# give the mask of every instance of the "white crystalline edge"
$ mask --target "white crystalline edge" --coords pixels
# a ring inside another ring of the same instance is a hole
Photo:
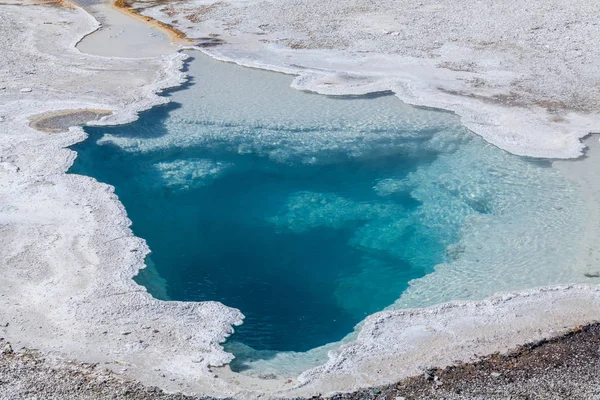
[[[500,293],[481,302],[457,301],[423,309],[396,310],[377,313],[367,317],[356,341],[342,345],[340,349],[330,352],[330,362],[301,374],[300,380],[312,390],[322,390],[329,387],[333,390],[344,390],[341,385],[348,385],[354,388],[394,382],[401,378],[421,373],[425,367],[434,366],[441,367],[452,364],[459,360],[466,361],[480,355],[506,351],[521,344],[546,338],[562,332],[583,322],[597,320],[600,303],[600,289],[596,286],[574,285],[551,287],[515,293]],[[338,381],[337,388],[327,383]]]
[[[104,124],[130,121],[136,118],[135,112],[165,102],[152,91],[181,82],[181,73],[173,73],[169,79],[157,80],[132,104],[126,100],[98,101],[82,95],[82,100],[15,100],[4,102],[0,107],[3,119],[0,129],[1,161],[1,263],[12,270],[3,271],[4,283],[0,317],[12,324],[1,332],[8,340],[79,359],[114,363],[113,368],[126,365],[130,376],[167,388],[199,393],[236,394],[251,398],[262,386],[234,375],[208,381],[196,375],[204,371],[196,364],[199,347],[190,345],[184,333],[197,334],[197,324],[224,325],[239,322],[239,314],[213,302],[199,304],[155,301],[130,280],[143,265],[143,259],[148,250],[142,240],[132,237],[125,211],[110,188],[90,178],[64,174],[76,154],[63,148],[85,138],[83,130],[73,128],[69,135],[48,136],[32,131],[27,125],[27,115],[68,108],[102,108],[116,110],[116,115],[99,122]],[[269,388],[273,392],[289,395],[349,390],[362,386],[389,381],[418,372],[420,365],[443,363],[514,346],[595,318],[599,299],[598,288],[578,286],[535,290],[523,294],[498,296],[483,302],[456,302],[426,309],[382,312],[368,318],[358,340],[332,353],[328,364],[302,374],[302,387],[290,391],[282,390],[284,385]],[[51,12],[46,8],[18,8],[11,11],[30,21],[44,20]],[[222,331],[209,342],[208,364],[229,359],[216,344],[227,333]],[[35,281],[42,269],[60,277],[38,293]],[[105,291],[97,305],[98,293],[115,285],[131,291],[113,303]],[[72,315],[100,319],[101,324],[91,329],[80,320],[73,320]],[[89,293],[80,294],[72,288],[81,283],[74,275],[83,275],[92,281],[83,286]],[[135,346],[144,346],[131,338],[140,332],[152,351],[138,351]],[[161,329],[154,337],[137,328],[146,323]],[[15,296],[27,293],[31,305],[16,306]],[[165,60],[173,71],[181,65],[181,55]],[[13,281],[13,271],[29,273],[28,282],[19,273]],[[54,290],[63,280],[74,284]],[[182,386],[171,383],[169,377],[177,378]],[[71,295],[65,311],[62,302]],[[200,320],[192,311],[205,315]],[[95,57],[85,55],[88,64]],[[19,239],[11,241],[11,232]]]
[[[464,125],[491,143],[514,154],[550,158],[571,158],[579,156],[583,147],[579,140],[591,131],[600,129],[600,116],[593,106],[599,98],[588,89],[596,81],[593,65],[596,53],[594,21],[588,17],[598,10],[598,6],[581,0],[572,0],[568,3],[536,1],[525,10],[514,0],[484,1],[465,8],[449,0],[439,0],[439,12],[408,0],[371,2],[360,0],[323,3],[312,0],[301,2],[285,1],[255,3],[235,0],[220,1],[192,0],[156,6],[144,0],[139,0],[135,5],[143,14],[172,25],[201,42],[210,37],[217,37],[225,43],[214,47],[202,47],[202,51],[218,59],[252,67],[299,75],[292,86],[325,94],[357,94],[391,90],[406,103],[452,111],[461,117]],[[576,28],[568,22],[562,24],[566,11],[580,19]],[[566,109],[549,112],[539,104],[553,109],[552,102],[566,104]],[[590,114],[567,111],[568,107],[580,109],[583,103],[591,110]],[[395,38],[388,29],[392,25],[406,32]],[[472,12],[483,13],[466,25],[464,19],[473,17]],[[292,42],[300,48],[292,48],[282,45]]]
[[[231,62],[247,67],[263,69],[297,76],[291,86],[296,89],[310,91],[326,95],[362,95],[371,93],[392,91],[399,99],[408,104],[451,111],[460,116],[463,125],[492,144],[515,155],[545,158],[563,159],[580,157],[585,146],[579,140],[600,127],[596,117],[572,113],[568,114],[569,124],[561,125],[549,121],[545,110],[540,107],[501,107],[464,97],[458,101],[457,97],[435,90],[434,82],[440,82],[427,65],[422,65],[423,69],[420,76],[412,76],[394,77],[393,72],[388,76],[369,76],[368,71],[356,70],[356,76],[366,79],[358,84],[346,81],[338,71],[311,70],[305,67],[297,68],[275,64],[262,60],[257,60],[240,53],[229,45],[223,45],[216,48],[195,48],[220,61]],[[306,58],[305,64],[315,61],[322,55],[333,52],[314,50]],[[352,60],[340,55],[335,62],[342,65],[351,64]],[[272,50],[285,54],[289,50],[283,49]]]

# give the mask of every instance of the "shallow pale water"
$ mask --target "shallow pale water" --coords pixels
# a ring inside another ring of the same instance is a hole
[[[157,57],[171,54],[177,51],[177,46],[171,43],[169,37],[162,31],[142,21],[133,18],[102,0],[76,0],[76,4],[83,8],[99,21],[101,26],[98,30],[82,38],[77,44],[77,49],[84,53],[108,57],[140,58],[149,57]]]
[[[87,128],[91,139],[74,147],[79,155],[71,172],[90,175],[113,186],[127,210],[135,234],[147,240],[152,252],[138,279],[157,297],[188,301],[217,300],[241,310],[247,318],[231,340],[230,349],[247,355],[247,349],[302,352],[341,339],[369,314],[391,306],[402,307],[436,303],[457,298],[482,298],[498,290],[518,289],[552,283],[584,280],[566,264],[575,235],[560,236],[561,229],[577,229],[582,220],[577,185],[561,176],[547,161],[534,161],[506,154],[465,130],[453,114],[409,107],[390,95],[333,98],[289,89],[292,77],[217,62],[201,55],[189,65],[193,84],[169,94],[174,103],[145,112],[138,122],[126,126]]]

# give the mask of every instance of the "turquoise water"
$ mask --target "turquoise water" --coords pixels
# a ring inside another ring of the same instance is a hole
[[[358,161],[346,160],[330,164],[279,163],[257,155],[204,149],[200,147],[145,153],[128,153],[115,146],[97,146],[93,139],[75,148],[80,155],[72,172],[88,174],[93,170],[95,178],[116,186],[116,192],[128,211],[135,234],[146,239],[152,251],[151,257],[162,278],[166,279],[168,297],[177,300],[217,300],[241,310],[246,317],[244,324],[237,329],[236,339],[256,349],[267,349],[303,351],[342,338],[364,317],[393,303],[406,288],[409,280],[424,275],[435,263],[443,260],[443,242],[425,251],[431,252],[431,264],[424,265],[386,251],[375,251],[353,244],[353,238],[357,230],[374,223],[388,225],[412,212],[419,204],[408,196],[380,199],[371,187],[382,176],[404,176],[414,163],[427,162],[432,155],[424,154],[408,163],[395,156]],[[198,170],[212,169],[219,175],[206,184],[184,189],[165,186],[162,175],[150,166],[171,160],[199,163]],[[144,115],[144,122],[158,125],[169,113],[163,108]],[[109,130],[115,135],[131,135],[138,124]],[[93,138],[106,128],[88,129]],[[217,173],[219,163],[227,169]],[[398,237],[394,242],[401,245],[404,240]]]
[[[384,94],[361,97],[327,97],[290,90],[291,77],[217,62],[201,56],[189,65],[193,80],[185,87],[167,94],[174,102],[142,114],[139,121],[122,127],[86,127],[90,139],[73,147],[79,155],[70,172],[89,175],[114,186],[129,215],[134,233],[147,240],[151,251],[147,268],[136,278],[158,298],[191,301],[216,300],[241,310],[247,319],[231,339],[257,350],[304,351],[344,338],[364,317],[395,303],[413,281],[433,272],[436,265],[455,262],[464,250],[459,244],[465,223],[499,217],[518,206],[527,195],[534,206],[546,208],[546,201],[528,193],[569,186],[542,161],[535,162],[505,154],[464,129],[453,114],[405,106],[393,96]],[[426,296],[435,295],[436,287],[430,287]],[[559,200],[549,199],[548,210]]]

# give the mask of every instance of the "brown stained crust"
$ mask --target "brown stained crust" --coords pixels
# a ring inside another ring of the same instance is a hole
[[[219,8],[224,6],[225,3],[219,2],[208,5],[202,5],[195,7],[194,12],[189,13],[185,15],[185,18],[191,22],[196,23],[205,21],[207,14]]]
[[[30,127],[43,132],[50,133],[59,133],[68,131],[69,127],[74,126],[79,126],[91,121],[99,120],[102,117],[112,114],[112,112],[108,110],[80,109],[78,110],[66,110],[44,113],[33,116],[30,119]]]
[[[538,106],[546,109],[548,113],[553,113],[565,111],[572,111],[585,112],[588,110],[583,110],[560,101],[552,100],[540,100],[529,102],[524,99],[518,94],[512,91],[507,94],[498,94],[490,96],[486,96],[480,95],[470,92],[450,90],[440,87],[436,88],[441,92],[451,95],[476,99],[486,103],[511,107],[521,107],[525,108],[531,105]],[[564,122],[564,120],[559,117],[555,122]],[[477,86],[477,82],[474,82],[474,86]]]
[[[67,0],[23,0],[19,2],[0,2],[0,6],[4,5],[17,6],[30,6],[39,5],[59,7],[74,9],[75,7],[71,1]]]
[[[115,8],[135,18],[147,23],[160,29],[168,35],[172,42],[176,43],[187,44],[194,43],[189,39],[188,39],[184,33],[171,25],[147,16],[141,15],[138,10],[134,9],[131,5],[131,2],[127,0],[114,0],[112,4]]]
[[[168,24],[154,19],[150,17],[141,15],[138,10],[134,9],[128,0],[113,0],[112,5],[119,10],[133,17],[149,24],[165,32],[174,43],[188,44],[193,43],[183,32]],[[70,0],[28,0],[33,4],[47,5],[68,8],[77,8]],[[156,4],[166,3],[170,2],[170,0],[157,0]],[[4,3],[0,3],[1,6]]]
[[[468,399],[472,400],[537,399],[596,399],[600,391],[600,323],[578,327],[561,336],[525,345],[504,354],[494,354],[470,363],[460,363],[443,369],[426,368],[421,376],[409,378],[392,385],[366,389],[350,393],[335,395],[329,398],[336,400],[407,400]],[[70,362],[55,363],[34,350],[22,349],[15,351],[0,337],[0,399],[43,398],[78,399],[181,400],[210,399],[206,397],[187,396],[179,393],[168,394],[157,388],[145,386],[137,382],[125,379],[99,365]],[[313,400],[325,399],[316,395]]]

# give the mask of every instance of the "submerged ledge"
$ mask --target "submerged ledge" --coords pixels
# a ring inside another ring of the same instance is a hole
[[[42,104],[23,96],[44,96],[43,80],[35,82],[33,95],[16,93],[26,80],[15,69],[4,72],[20,78],[10,83],[6,103],[1,106],[0,141],[3,153],[0,171],[4,183],[0,188],[4,200],[0,257],[8,272],[0,317],[11,324],[2,328],[3,336],[15,343],[80,360],[99,362],[126,375],[172,390],[199,393],[253,397],[266,392],[273,396],[290,396],[338,391],[392,381],[419,371],[422,363],[444,365],[479,354],[506,350],[516,345],[559,333],[568,328],[596,318],[594,310],[600,301],[597,287],[578,286],[536,290],[516,295],[499,295],[483,302],[456,302],[426,309],[379,313],[368,318],[358,340],[344,347],[324,366],[303,375],[299,384],[288,390],[265,382],[246,381],[224,368],[207,372],[202,366],[222,363],[227,357],[217,344],[225,337],[225,329],[203,343],[194,342],[199,326],[218,322],[225,326],[237,316],[221,319],[229,310],[218,304],[165,303],[153,300],[130,280],[143,264],[143,256],[147,251],[141,240],[132,237],[123,208],[107,186],[83,177],[67,177],[64,173],[74,155],[63,148],[83,138],[81,129],[49,141],[27,127],[27,116],[46,111],[83,107],[118,110],[103,123],[127,122],[135,118],[136,112],[166,100],[154,96],[152,92],[181,83],[181,75],[175,72],[181,65],[182,56],[175,56],[145,67],[150,77],[156,68],[165,71],[162,80],[149,82],[140,93],[137,87],[128,87],[135,95],[118,88],[125,80],[89,82],[89,77],[79,78],[96,87],[95,100],[89,93],[71,93],[66,98]],[[49,17],[49,8],[9,9],[1,9],[3,29],[17,19],[21,24],[50,17],[58,26],[63,19],[76,24],[70,35],[80,36],[94,26],[82,11],[61,11]],[[102,71],[127,69],[139,76],[141,65],[113,58],[113,66],[96,65]],[[74,48],[64,41],[53,49],[44,37],[36,36],[47,52]],[[89,57],[77,54],[75,61],[106,62],[104,58]],[[206,353],[202,361],[196,357],[199,347],[219,353]],[[61,210],[48,221],[47,209]],[[396,357],[388,352],[390,348],[405,351]],[[118,290],[104,292],[107,281]],[[28,57],[28,53],[15,55],[3,50],[7,56]],[[38,206],[45,207],[46,213],[36,214]],[[31,26],[31,35],[44,35]],[[30,304],[20,304],[22,297],[32,300]],[[65,342],[77,344],[66,349]],[[72,94],[86,100],[73,100]]]
[[[68,131],[69,128],[73,126],[80,126],[84,124],[99,120],[103,117],[110,115],[113,111],[105,110],[83,109],[77,109],[75,110],[64,110],[48,112],[30,117],[30,127],[43,132],[50,133],[59,133]]]

